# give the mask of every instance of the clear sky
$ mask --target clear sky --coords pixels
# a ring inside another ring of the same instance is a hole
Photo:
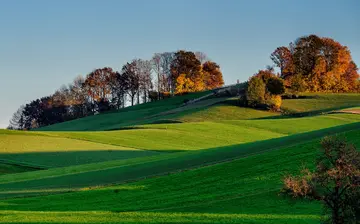
[[[0,0],[0,127],[6,127],[12,114],[21,104],[25,104],[34,99],[51,94],[63,84],[71,82],[78,74],[85,75],[94,69],[106,66],[120,69],[124,63],[135,58],[150,59],[153,53],[183,49],[195,51],[202,51],[221,66],[226,84],[234,83],[238,79],[242,81],[271,63],[269,55],[278,46],[286,45],[303,35],[314,34],[331,37],[350,48],[354,61],[360,66],[360,0],[303,0],[299,1],[285,0],[142,0],[135,1],[107,0],[63,0],[59,1],[41,0]]]

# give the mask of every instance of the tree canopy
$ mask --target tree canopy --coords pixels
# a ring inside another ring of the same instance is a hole
[[[274,63],[280,70],[280,77],[286,81],[289,86],[293,86],[295,88],[299,87],[299,78],[304,81],[304,86],[302,86],[306,91],[317,92],[352,92],[358,90],[358,82],[359,76],[356,65],[353,61],[349,49],[333,39],[325,37],[319,37],[315,35],[311,35],[307,36],[301,37],[287,47],[285,46],[279,47],[271,54],[271,58]]]

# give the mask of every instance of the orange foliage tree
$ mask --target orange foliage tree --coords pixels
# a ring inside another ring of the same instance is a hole
[[[85,81],[84,85],[87,90],[88,94],[92,97],[94,101],[99,101],[102,99],[106,99],[109,93],[110,95],[111,91],[111,88],[110,81],[115,72],[111,68],[107,67],[104,68],[95,70],[88,75]]]
[[[202,66],[202,71],[204,75],[204,84],[206,89],[212,89],[220,87],[224,85],[224,82],[221,70],[220,71],[220,67],[217,63],[209,61],[206,61]]]
[[[299,81],[295,76],[301,77],[302,80],[306,82],[305,90],[313,92],[348,92],[357,91],[357,84],[359,77],[356,64],[352,60],[351,54],[347,47],[342,45],[338,42],[330,38],[323,37],[319,37],[315,35],[310,35],[299,38],[292,44],[288,47],[279,47],[271,54],[271,58],[276,66],[280,68],[280,77],[284,79],[289,86],[293,86],[292,80]]]
[[[175,87],[175,93],[179,93],[178,91],[182,91],[184,83],[192,88],[186,88],[186,92],[191,92],[202,91],[208,89],[212,89],[220,87],[224,84],[222,74],[220,70],[220,66],[214,62],[210,61],[205,61],[206,57],[203,53],[199,54],[200,53],[195,54],[192,52],[180,50],[174,54],[174,58],[171,64],[171,72],[173,85],[171,85]],[[205,62],[202,65],[198,58]],[[190,84],[189,79],[191,82]]]

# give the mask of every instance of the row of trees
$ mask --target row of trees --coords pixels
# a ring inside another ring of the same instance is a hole
[[[198,91],[220,87],[224,84],[220,66],[214,62],[210,61],[204,53],[200,52],[181,51],[174,52],[156,53],[151,60],[134,59],[130,62],[125,64],[120,71],[114,71],[111,67],[106,67],[94,70],[85,77],[80,76],[76,77],[72,83],[68,85],[64,85],[52,95],[37,99],[19,108],[14,114],[10,122],[9,129],[28,129],[40,127],[83,117],[105,111],[122,108],[126,106],[128,101],[131,105],[153,101],[179,94]]]
[[[270,66],[265,70],[261,70],[249,79],[246,97],[244,100],[246,104],[254,107],[265,106],[271,109],[279,110],[281,105],[281,95],[287,91],[292,94],[302,92],[360,92],[360,86],[358,69],[355,63],[352,59],[349,49],[338,42],[330,38],[319,37],[315,35],[300,37],[294,43],[290,43],[288,47],[283,46],[278,48],[271,54],[271,58],[275,66],[280,70],[276,75],[274,67]]]

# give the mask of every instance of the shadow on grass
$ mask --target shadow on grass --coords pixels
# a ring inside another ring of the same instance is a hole
[[[318,110],[302,112],[288,111],[284,110],[285,114],[276,116],[272,116],[260,118],[255,118],[251,120],[277,119],[284,119],[295,118],[308,117],[312,117],[327,114],[332,114],[336,113],[336,111],[352,107],[359,106],[357,105],[347,105],[349,106],[336,107]]]
[[[135,158],[140,157],[157,155],[161,154],[161,151],[137,150],[92,150],[90,151],[68,151],[46,152],[15,153],[4,153],[0,154],[0,163],[3,163],[21,166],[25,166],[33,169],[34,170],[44,169],[54,167],[64,167],[68,166],[102,162],[114,160],[119,160]]]

